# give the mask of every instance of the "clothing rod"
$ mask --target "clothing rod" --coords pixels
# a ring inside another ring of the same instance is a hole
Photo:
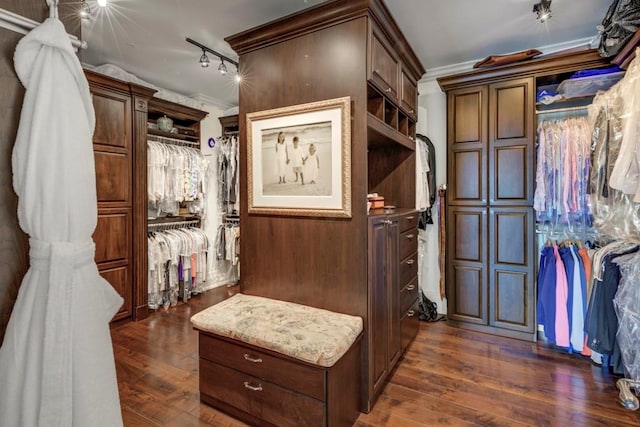
[[[549,110],[536,110],[536,115],[549,114],[565,112],[576,111],[584,110],[588,109],[588,106],[577,106],[575,107],[568,107]]]
[[[148,228],[164,228],[162,227],[171,228],[180,228],[190,226],[195,226],[199,224],[200,220],[190,220],[188,221],[178,221],[172,222],[156,223],[152,223],[147,225]]]
[[[0,27],[22,34],[26,34],[33,29],[41,24],[36,21],[14,13],[0,7]],[[72,46],[76,49],[87,49],[88,46],[86,42],[79,40],[76,36],[69,34]]]

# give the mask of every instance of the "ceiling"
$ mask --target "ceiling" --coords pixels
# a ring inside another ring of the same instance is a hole
[[[92,0],[88,0],[95,17],[83,24],[82,33],[89,46],[82,56],[83,62],[93,65],[112,63],[155,85],[187,95],[209,100],[223,109],[237,104],[237,86],[232,75],[220,76],[217,72],[217,59],[210,55],[212,66],[204,70],[197,62],[202,52],[184,41],[189,37],[233,59],[238,58],[223,38],[322,2],[324,0],[109,0],[108,8],[101,8]],[[446,66],[481,59],[487,56],[564,43],[568,46],[578,40],[592,39],[597,33],[596,27],[602,20],[611,0],[553,0],[551,7],[553,16],[546,24],[539,23],[532,12],[534,0],[384,0],[429,75]]]

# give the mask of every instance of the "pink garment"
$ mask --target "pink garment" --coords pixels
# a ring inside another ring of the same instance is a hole
[[[554,255],[556,259],[556,304],[555,323],[556,345],[563,347],[570,347],[569,322],[569,318],[567,306],[568,300],[568,284],[563,262],[556,245],[554,245]]]

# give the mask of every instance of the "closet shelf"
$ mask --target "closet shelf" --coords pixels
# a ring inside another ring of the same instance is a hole
[[[593,101],[594,96],[585,96],[583,97],[579,97],[569,98],[550,104],[536,103],[536,115],[545,114],[575,111],[586,110]]]
[[[148,128],[147,131],[148,135],[158,136],[169,139],[176,140],[180,142],[186,142],[194,144],[199,145],[199,137],[162,131],[157,129]]]
[[[406,135],[401,133],[378,118],[369,112],[367,115],[367,124],[369,132],[369,147],[399,146],[415,152],[416,145],[415,141]]]

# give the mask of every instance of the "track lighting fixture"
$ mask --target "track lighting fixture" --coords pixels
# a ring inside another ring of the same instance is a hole
[[[97,0],[97,4],[102,7],[106,7],[107,5],[107,0]]]
[[[81,19],[85,20],[89,20],[91,17],[91,9],[87,1],[85,0],[81,0],[80,8],[79,12]]]
[[[187,37],[186,41],[198,47],[202,50],[202,55],[200,58],[199,62],[202,67],[205,68],[209,67],[210,63],[209,59],[205,53],[209,53],[219,58],[220,59],[220,63],[218,67],[218,71],[220,75],[224,75],[228,74],[228,69],[226,63],[233,64],[238,70],[238,62],[237,62],[222,54],[213,50],[206,46]],[[240,82],[240,77],[236,72],[236,82]]]
[[[210,61],[207,55],[206,54],[205,50],[202,51],[202,56],[200,57],[199,62],[202,68],[208,68],[210,64]]]
[[[224,63],[224,59],[222,59],[221,62],[218,67],[218,72],[222,75],[226,75],[228,71],[226,66]]]
[[[534,4],[533,8],[533,12],[537,14],[537,19],[542,23],[544,23],[551,18],[551,10],[550,6],[551,4],[551,0],[542,0],[538,3]]]

